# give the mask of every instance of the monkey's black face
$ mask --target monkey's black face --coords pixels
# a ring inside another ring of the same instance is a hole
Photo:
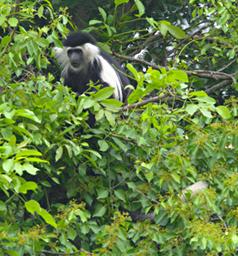
[[[78,69],[76,68],[80,68],[80,67],[83,62],[83,50],[79,48],[69,48],[67,51],[67,53],[70,63],[72,67]]]

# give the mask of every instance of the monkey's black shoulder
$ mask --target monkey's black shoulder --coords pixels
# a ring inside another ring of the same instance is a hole
[[[86,43],[90,43],[96,45],[96,41],[93,36],[85,32],[71,32],[63,42],[63,45],[67,47],[74,47],[82,45]]]

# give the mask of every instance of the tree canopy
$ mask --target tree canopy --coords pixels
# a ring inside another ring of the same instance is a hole
[[[236,0],[225,1],[221,0],[160,1],[152,0],[77,1],[45,0],[38,1],[19,0],[0,0],[0,186],[0,255],[18,256],[31,255],[119,255],[236,255],[238,247],[237,223],[238,219],[238,169],[238,126],[237,73],[238,8]],[[129,88],[131,92],[125,104],[111,98],[114,90],[90,84],[95,90],[79,96],[64,85],[52,50],[54,46],[59,46],[70,30],[82,29],[93,34],[97,38],[99,46],[121,61],[131,82]],[[95,116],[96,122],[94,128],[88,125],[89,112]],[[203,189],[193,189],[201,185]]]

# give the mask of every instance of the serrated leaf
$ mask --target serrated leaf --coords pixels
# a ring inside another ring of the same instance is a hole
[[[231,114],[230,110],[225,106],[219,106],[215,108],[217,109],[216,110],[219,115],[224,119],[230,119],[232,115]]]

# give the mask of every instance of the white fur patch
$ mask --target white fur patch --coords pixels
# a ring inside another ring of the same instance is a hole
[[[119,76],[115,70],[110,63],[101,56],[98,56],[98,58],[101,64],[102,68],[100,75],[101,80],[105,82],[110,86],[114,88],[114,97],[119,100],[122,101],[123,101],[122,87],[122,84]]]
[[[100,53],[100,51],[98,47],[97,46],[90,43],[87,43],[82,46],[82,47],[85,57],[86,58],[88,62],[92,62]]]

